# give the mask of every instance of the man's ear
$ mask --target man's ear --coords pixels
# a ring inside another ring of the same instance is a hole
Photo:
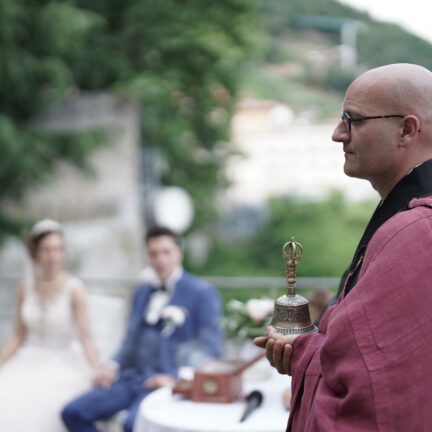
[[[420,126],[420,122],[419,118],[413,115],[407,115],[403,120],[401,135],[402,143],[406,145],[410,143],[421,131]]]

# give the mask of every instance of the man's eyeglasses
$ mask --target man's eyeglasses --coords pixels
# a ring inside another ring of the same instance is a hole
[[[350,134],[351,130],[351,124],[352,122],[368,120],[374,119],[391,118],[403,118],[406,116],[402,115],[396,115],[398,114],[390,115],[371,116],[361,117],[351,117],[348,113],[345,112],[341,113],[341,119],[343,120],[344,124]]]

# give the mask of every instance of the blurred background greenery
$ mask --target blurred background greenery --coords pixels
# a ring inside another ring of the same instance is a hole
[[[6,211],[7,205],[22,200],[27,190],[37,184],[50,181],[50,174],[59,161],[67,161],[85,170],[88,157],[99,147],[106,144],[103,130],[98,129],[82,132],[64,130],[47,132],[34,127],[33,121],[44,114],[53,103],[74,94],[90,91],[107,91],[134,100],[140,108],[142,146],[156,150],[163,162],[160,177],[161,184],[181,186],[193,197],[196,218],[186,234],[205,232],[210,242],[208,258],[202,263],[187,257],[187,267],[202,275],[242,275],[261,276],[282,274],[281,244],[293,235],[302,241],[309,258],[302,263],[300,276],[339,276],[346,266],[376,202],[353,203],[336,190],[319,200],[312,200],[299,196],[272,197],[266,204],[260,220],[248,234],[240,236],[222,235],[226,217],[220,209],[218,196],[230,184],[224,168],[228,158],[236,151],[230,140],[231,120],[240,95],[252,95],[257,98],[277,100],[299,110],[312,106],[321,106],[316,122],[330,120],[339,112],[344,92],[350,81],[364,69],[394,62],[412,62],[432,68],[432,45],[394,24],[378,22],[365,13],[332,0],[229,0],[210,2],[199,0],[91,0],[15,0],[0,3],[0,241],[7,235],[21,234],[33,221],[24,216],[18,220]],[[316,68],[310,52],[339,45],[339,33],[331,26],[311,25],[317,15],[361,21],[368,29],[358,33],[358,68],[349,71],[331,62],[325,67]],[[279,66],[287,66],[301,73],[283,74],[277,73]]]

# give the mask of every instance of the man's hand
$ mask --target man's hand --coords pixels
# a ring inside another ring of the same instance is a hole
[[[291,364],[292,344],[298,335],[284,335],[277,333],[273,326],[269,326],[268,329],[267,336],[263,337],[258,337],[254,339],[255,345],[266,350],[266,356],[272,366],[276,368],[280,374],[284,374],[291,375]]]
[[[144,387],[151,389],[156,389],[162,387],[168,387],[173,385],[176,379],[172,376],[167,374],[156,374],[144,381],[143,386]]]
[[[111,387],[113,383],[117,376],[117,369],[114,365],[108,364],[102,364],[96,368],[94,372],[92,381],[95,386],[101,387],[107,390]]]

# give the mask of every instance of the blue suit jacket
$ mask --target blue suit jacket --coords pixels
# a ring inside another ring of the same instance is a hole
[[[146,323],[144,316],[153,288],[149,283],[139,286],[134,293],[131,313],[125,338],[114,360],[120,364],[120,377],[141,384],[143,380],[156,373],[164,373],[176,376],[180,366],[196,366],[207,358],[218,357],[222,351],[223,337],[220,325],[222,311],[220,298],[218,292],[206,282],[184,271],[182,276],[176,285],[172,296],[168,304],[180,306],[186,313],[186,319],[183,325],[179,326],[169,335],[163,335],[162,331],[164,324],[161,320],[153,326]]]

